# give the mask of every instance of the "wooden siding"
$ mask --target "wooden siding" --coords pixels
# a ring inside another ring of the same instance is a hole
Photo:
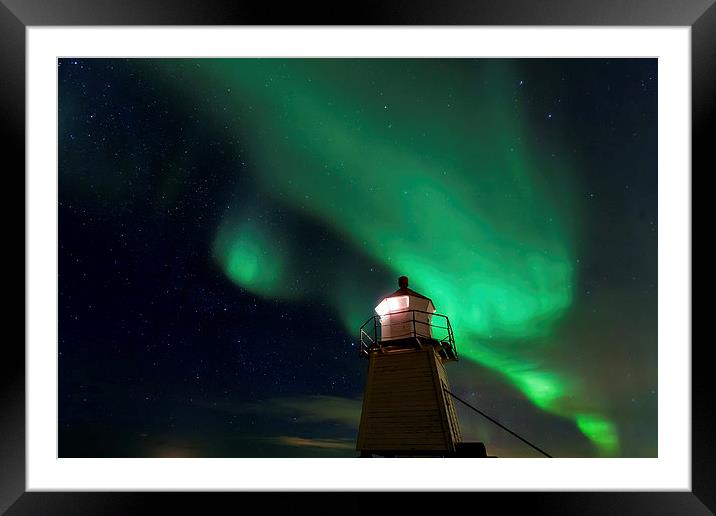
[[[372,353],[369,358],[369,367],[357,444],[358,451],[419,451],[451,452],[455,450],[455,443],[460,441],[460,431],[451,397],[443,392],[443,386],[448,386],[443,364],[431,348],[425,348],[382,353]]]
[[[441,386],[440,392],[443,397],[443,403],[446,410],[446,415],[449,422],[449,426],[451,434],[452,441],[456,443],[458,442],[462,442],[462,438],[453,398],[449,394],[445,392],[445,390],[450,391],[450,387],[443,362],[436,357],[435,361]]]

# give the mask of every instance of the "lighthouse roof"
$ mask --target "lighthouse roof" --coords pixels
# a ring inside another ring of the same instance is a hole
[[[431,299],[407,287],[401,287],[393,293],[386,297],[393,297],[401,295],[407,295],[424,299],[428,300],[432,303]]]
[[[401,276],[398,281],[399,289],[382,299],[385,299],[402,296],[409,296],[410,298],[423,300],[414,307],[420,310],[425,310],[433,312],[436,310],[431,299],[409,288],[408,287],[408,280],[407,276]]]

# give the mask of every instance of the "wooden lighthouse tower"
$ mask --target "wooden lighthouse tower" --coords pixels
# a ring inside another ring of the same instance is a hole
[[[458,359],[452,329],[446,316],[435,313],[435,307],[430,299],[408,288],[408,277],[400,276],[399,289],[382,300],[375,309],[376,313],[361,328],[361,355],[367,358],[369,363],[357,444],[362,456],[454,456],[462,439],[444,365]]]

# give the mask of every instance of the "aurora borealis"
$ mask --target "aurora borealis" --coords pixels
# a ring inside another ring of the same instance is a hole
[[[106,60],[60,60],[60,445],[63,457],[79,454],[79,441],[104,441],[91,453],[142,456],[173,448],[209,456],[350,454],[365,370],[354,349],[358,328],[402,273],[451,320],[462,361],[448,368],[453,390],[558,456],[655,456],[656,446],[656,61],[648,60],[279,59]],[[530,451],[469,413],[460,413],[465,438],[483,441],[500,456],[532,456]],[[121,439],[112,428],[119,426],[135,437]],[[211,433],[215,448],[197,436]]]

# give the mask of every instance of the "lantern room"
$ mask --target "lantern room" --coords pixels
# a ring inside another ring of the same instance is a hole
[[[432,316],[435,312],[435,307],[430,299],[408,288],[408,276],[401,276],[398,281],[399,289],[382,300],[375,308],[375,312],[379,317],[381,334],[380,340],[385,341],[415,337],[432,338]]]
[[[361,339],[360,354],[367,357],[372,351],[390,352],[401,349],[425,346],[434,347],[443,361],[458,360],[449,319],[444,315],[438,314],[431,299],[409,288],[407,276],[401,276],[398,281],[399,289],[383,298],[375,308],[375,314],[360,329]]]

